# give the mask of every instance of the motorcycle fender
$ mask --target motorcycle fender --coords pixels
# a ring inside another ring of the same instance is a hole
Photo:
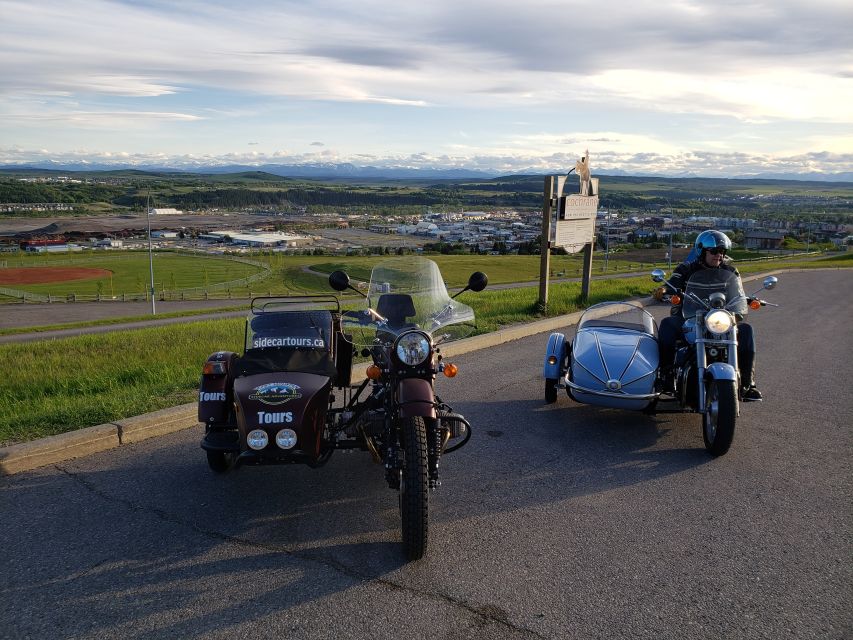
[[[706,371],[706,376],[714,379],[715,380],[725,380],[737,382],[737,371],[730,364],[718,362],[714,362],[707,366]]]
[[[561,378],[563,374],[562,367],[565,356],[565,335],[561,333],[555,332],[550,335],[546,349],[543,368],[543,377],[547,379],[557,379]],[[552,364],[548,360],[553,357],[556,358],[556,362]]]
[[[397,396],[399,407],[399,414],[401,418],[422,417],[434,419],[436,416],[433,385],[428,381],[420,378],[405,378],[398,383]]]
[[[231,387],[233,380],[233,367],[236,354],[232,352],[217,352],[208,357],[208,362],[222,363],[226,373],[211,375],[203,374],[200,381],[198,403],[198,420],[205,424],[214,425],[227,423],[229,417],[232,398]]]

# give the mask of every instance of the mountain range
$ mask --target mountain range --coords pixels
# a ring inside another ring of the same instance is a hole
[[[0,170],[9,171],[43,170],[66,171],[102,171],[133,170],[155,172],[199,174],[227,174],[249,172],[262,172],[284,177],[322,179],[488,179],[505,175],[495,171],[486,171],[461,168],[428,168],[361,166],[349,163],[273,164],[251,165],[240,164],[220,165],[207,165],[199,164],[188,167],[181,167],[145,164],[40,161],[24,164],[9,164],[0,166]],[[825,173],[777,173],[768,172],[727,176],[733,179],[759,179],[834,182],[853,182],[853,172]],[[622,176],[677,178],[711,177],[693,173],[668,174],[664,173],[631,173],[616,169],[607,169],[606,175]],[[549,172],[537,167],[512,171],[512,175],[541,175]]]

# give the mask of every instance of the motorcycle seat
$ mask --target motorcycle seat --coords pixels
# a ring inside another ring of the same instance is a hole
[[[416,312],[412,298],[409,294],[382,294],[378,301],[376,311],[382,316],[387,319],[389,326],[398,328],[406,325],[407,318],[415,316]]]

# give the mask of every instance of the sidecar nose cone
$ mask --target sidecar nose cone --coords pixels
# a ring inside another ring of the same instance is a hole
[[[291,429],[286,428],[279,431],[276,436],[276,442],[279,447],[283,449],[291,449],[297,444],[297,434]]]
[[[250,448],[256,450],[260,450],[266,447],[269,441],[267,433],[261,429],[255,429],[250,432],[247,437],[247,443]]]

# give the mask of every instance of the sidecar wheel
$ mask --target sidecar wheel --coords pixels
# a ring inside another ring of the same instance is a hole
[[[402,539],[406,557],[410,560],[417,560],[423,557],[428,544],[428,457],[425,421],[421,416],[402,419],[403,453],[403,464],[399,494],[402,526]]]
[[[551,404],[557,401],[557,379],[549,378],[545,378],[545,400],[547,404]]]
[[[224,473],[229,470],[233,461],[233,455],[218,451],[206,451],[209,469],[217,473]]]
[[[706,395],[706,413],[702,415],[703,423],[703,437],[706,448],[712,455],[717,456],[725,454],[729,449],[732,443],[735,431],[737,411],[737,395],[734,381],[716,380],[708,384]]]

